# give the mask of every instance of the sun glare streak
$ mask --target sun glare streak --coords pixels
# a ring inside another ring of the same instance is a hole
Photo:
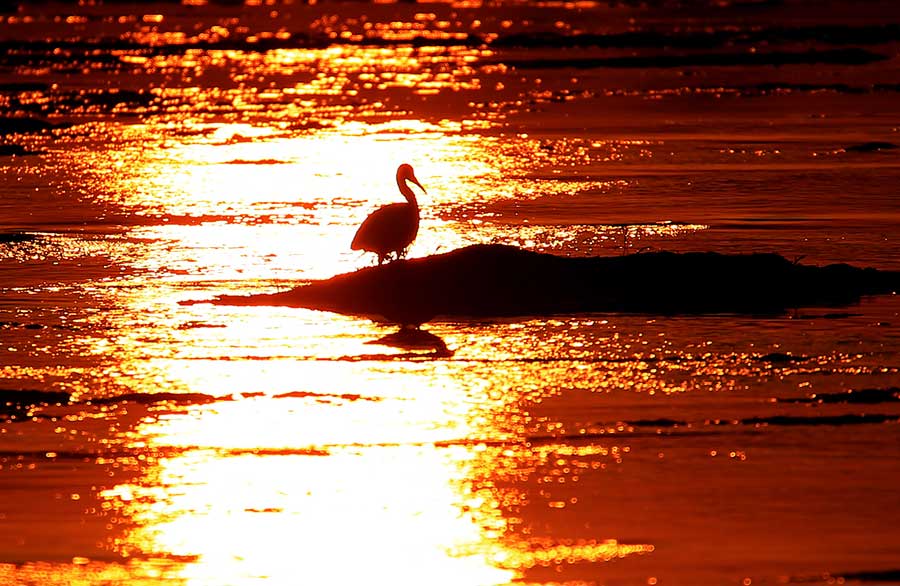
[[[368,388],[358,400],[314,396],[283,399],[257,398],[190,408],[184,413],[148,420],[130,434],[139,449],[161,454],[141,483],[118,486],[104,495],[134,526],[116,547],[124,556],[142,558],[169,555],[190,561],[178,575],[192,583],[211,584],[226,578],[242,585],[260,577],[280,583],[300,575],[309,582],[346,584],[374,573],[391,576],[395,584],[418,584],[425,578],[445,584],[508,584],[515,572],[497,565],[477,544],[482,539],[480,525],[460,514],[458,484],[465,471],[457,460],[468,452],[439,447],[440,443],[484,436],[492,431],[470,427],[487,419],[471,416],[478,403],[465,387],[436,389],[432,394],[396,373],[384,374],[384,388],[374,384],[377,377],[354,377]],[[417,392],[399,395],[398,389],[417,387]],[[408,376],[420,380],[424,373],[413,369]]]
[[[507,584],[515,577],[512,571],[493,566],[480,552],[465,553],[458,549],[479,539],[478,528],[462,519],[453,503],[457,497],[447,479],[456,473],[452,462],[435,450],[412,448],[369,448],[362,458],[356,450],[333,452],[327,456],[237,456],[209,458],[199,453],[161,460],[152,485],[178,487],[178,492],[148,493],[139,486],[119,488],[107,495],[123,504],[124,512],[138,524],[120,546],[132,555],[173,554],[193,561],[185,565],[179,576],[197,584],[233,583],[246,585],[261,579],[281,584],[295,580],[326,584],[345,584],[363,581],[372,575],[390,575],[394,584],[420,584],[424,579],[441,584]]]
[[[558,459],[621,462],[620,448],[544,444],[535,448],[524,441],[519,398],[466,376],[450,386],[437,363],[427,363],[377,375],[377,369],[347,377],[359,394],[333,394],[343,386],[330,378],[321,382],[323,393],[301,393],[286,397],[258,396],[189,407],[179,412],[147,418],[124,439],[133,449],[151,456],[139,481],[116,486],[101,495],[131,525],[114,547],[125,558],[154,561],[159,556],[185,562],[175,575],[194,584],[214,584],[226,578],[237,585],[260,579],[281,583],[298,577],[314,583],[346,584],[372,574],[389,575],[396,584],[417,584],[426,578],[439,584],[510,585],[533,567],[586,562],[598,563],[654,550],[652,545],[622,544],[611,538],[560,540],[522,534],[517,512],[528,502],[517,485]]]

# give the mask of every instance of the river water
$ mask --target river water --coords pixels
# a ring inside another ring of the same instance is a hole
[[[843,263],[900,271],[900,56],[900,16],[891,2],[403,3],[104,4],[26,3],[0,16],[0,106],[4,115],[0,174],[0,459],[0,582],[7,584],[347,584],[548,585],[900,583],[900,300],[895,294],[866,298],[850,308],[800,308],[781,316],[562,315],[498,320],[439,319],[423,327],[437,343],[397,347],[390,323],[284,307],[233,307],[185,301],[274,291],[374,264],[374,257],[348,249],[356,227],[375,207],[400,200],[393,180],[397,164],[411,163],[420,182],[421,229],[409,256],[427,256],[474,243],[499,242],[562,255],[616,255],[646,251],[774,252],[807,264]],[[679,288],[679,282],[659,282],[659,296]]]

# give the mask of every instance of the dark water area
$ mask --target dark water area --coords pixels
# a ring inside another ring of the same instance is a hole
[[[407,257],[414,259],[479,244],[501,244],[601,264],[677,257],[670,253],[779,254],[790,267],[837,264],[900,271],[900,7],[891,1],[787,0],[504,2],[10,2],[0,3],[0,584],[346,584],[549,585],[898,584],[900,503],[900,303],[894,290],[862,291],[851,269],[840,286],[857,292],[838,303],[817,303],[816,283],[802,279],[813,300],[770,311],[656,311],[673,300],[760,299],[760,280],[732,266],[693,273],[668,269],[597,277],[598,283],[652,304],[636,314],[611,308],[438,316],[414,331],[383,320],[276,304],[214,305],[214,299],[272,295],[376,264],[375,255],[349,249],[356,229],[377,206],[403,201],[393,182],[400,162],[415,167],[420,225]],[[473,269],[455,279],[461,296],[485,277]],[[537,273],[524,276],[537,290],[555,285]]]

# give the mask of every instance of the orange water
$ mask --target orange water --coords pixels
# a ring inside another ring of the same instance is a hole
[[[154,6],[139,14],[124,6],[44,5],[2,17],[2,39],[18,42],[0,71],[5,108],[72,127],[5,138],[40,154],[0,158],[0,388],[5,402],[28,390],[69,393],[72,404],[41,404],[0,420],[0,582],[16,584],[603,584],[749,584],[896,581],[900,564],[897,403],[888,389],[900,386],[900,303],[894,295],[869,298],[850,308],[800,308],[786,316],[538,315],[499,321],[440,320],[425,326],[441,343],[411,348],[390,345],[390,324],[299,309],[180,304],[226,293],[266,293],[375,263],[348,247],[357,225],[377,206],[400,200],[392,179],[398,163],[410,162],[423,185],[421,229],[409,256],[423,256],[478,242],[499,242],[566,255],[611,255],[644,250],[775,251],[805,263],[841,262],[900,270],[900,150],[848,150],[866,142],[898,142],[897,41],[848,42],[891,57],[871,64],[574,68],[554,63],[562,59],[749,51],[742,44],[672,50],[680,31],[772,31],[758,50],[834,49],[826,41],[782,39],[771,30],[895,23],[881,4],[807,12],[798,1],[767,7],[613,7],[591,3],[368,5]],[[662,45],[565,47],[577,33],[620,34],[661,30]],[[496,39],[548,31],[561,33],[557,45],[504,48]],[[808,402],[809,396],[886,389],[875,403]],[[680,284],[660,282],[660,296]]]

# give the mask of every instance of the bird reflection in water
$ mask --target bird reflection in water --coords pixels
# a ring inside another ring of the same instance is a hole
[[[399,355],[392,355],[393,358],[400,357],[410,358],[415,357],[444,358],[451,357],[454,353],[447,346],[443,339],[434,334],[416,327],[402,326],[398,330],[367,343],[391,347],[408,351]]]
[[[398,167],[396,175],[397,186],[408,203],[396,203],[381,207],[367,217],[357,231],[351,244],[351,250],[360,250],[377,253],[379,266],[393,254],[395,260],[404,257],[409,246],[415,240],[419,225],[419,208],[415,194],[406,181],[412,182],[427,193],[415,176],[412,166],[405,163]]]

